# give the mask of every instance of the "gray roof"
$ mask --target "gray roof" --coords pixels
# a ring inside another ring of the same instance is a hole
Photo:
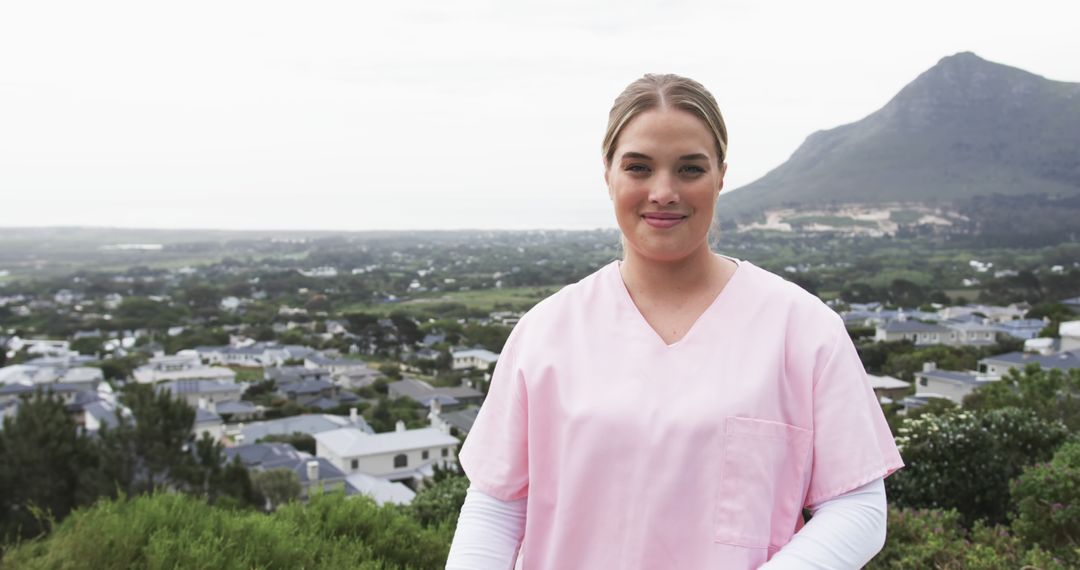
[[[948,329],[939,325],[910,320],[904,321],[893,320],[884,325],[884,330],[889,333],[905,333],[948,332]]]
[[[254,443],[241,445],[224,449],[224,454],[227,460],[231,460],[237,456],[246,467],[253,467],[262,464],[267,461],[279,461],[284,458],[294,458],[299,457],[299,452],[291,445],[287,443]]]
[[[391,482],[381,478],[359,472],[351,474],[346,477],[346,495],[362,494],[371,497],[379,506],[387,503],[402,504],[410,504],[416,493],[400,482]]]
[[[31,394],[40,388],[44,393],[53,392],[57,393],[70,392],[79,392],[87,390],[85,386],[58,382],[31,385],[19,384],[11,384],[0,386],[0,395],[21,394]]]
[[[241,414],[254,413],[258,411],[257,406],[251,402],[240,400],[242,401],[230,401],[220,402],[215,405],[215,408],[218,414]]]
[[[1022,368],[1031,363],[1038,363],[1042,369],[1055,369],[1066,370],[1080,368],[1080,351],[1067,351],[1049,355],[1034,353],[1014,352],[983,358],[979,363],[1004,363],[1018,368]]]
[[[201,424],[217,422],[222,422],[222,418],[216,413],[212,411],[201,408],[195,408],[195,424]]]
[[[480,408],[478,407],[468,408],[468,409],[442,413],[441,416],[445,422],[458,429],[463,433],[467,433],[471,430],[472,426],[475,421]]]
[[[333,383],[323,380],[306,380],[306,381],[284,384],[279,386],[279,391],[286,394],[293,393],[300,395],[305,394],[315,394],[335,387]]]
[[[175,380],[162,383],[158,387],[158,391],[167,390],[171,391],[175,395],[193,393],[225,393],[238,391],[242,392],[246,389],[246,385],[228,382],[222,382],[207,380]]]
[[[115,427],[120,423],[114,410],[103,402],[99,400],[85,406],[84,412],[96,418],[99,423],[106,427],[111,428]]]
[[[301,415],[258,422],[246,425],[242,430],[245,441],[254,442],[268,435],[290,435],[294,433],[315,434],[322,432],[352,425],[348,417],[323,414],[305,414]],[[358,416],[356,427],[368,433],[374,433],[373,429],[365,421],[362,416]]]

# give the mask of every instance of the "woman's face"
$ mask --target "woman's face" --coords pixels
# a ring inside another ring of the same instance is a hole
[[[633,118],[618,135],[617,144],[611,163],[605,170],[605,177],[613,203],[618,225],[626,239],[627,246],[636,254],[655,261],[678,261],[703,248],[708,248],[707,239],[716,200],[722,187],[726,163],[719,166],[713,136],[702,121],[688,112],[673,108],[647,110]]]

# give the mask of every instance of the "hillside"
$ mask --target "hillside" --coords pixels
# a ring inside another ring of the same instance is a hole
[[[789,160],[747,186],[722,195],[717,208],[717,218],[728,221],[760,218],[764,210],[846,204],[919,203],[965,209],[978,197],[995,196],[1040,195],[1045,199],[1076,198],[1080,192],[1080,83],[1052,81],[1023,70],[983,60],[971,52],[947,56],[902,89],[886,106],[857,122],[811,134]]]

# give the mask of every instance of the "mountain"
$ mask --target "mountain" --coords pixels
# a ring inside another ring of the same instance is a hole
[[[883,108],[856,122],[811,134],[787,161],[748,186],[720,195],[716,218],[726,221],[758,219],[765,210],[851,204],[916,203],[961,207],[987,196],[1029,196],[1043,200],[1064,199],[1074,205],[1080,197],[1080,84],[1049,80],[1029,72],[985,60],[967,51],[944,58],[902,89]]]

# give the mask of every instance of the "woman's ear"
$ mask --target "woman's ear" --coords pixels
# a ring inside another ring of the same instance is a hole
[[[609,166],[606,160],[603,160],[604,172],[604,177],[605,185],[607,186],[609,195],[609,199],[613,199],[610,185],[609,176]]]
[[[723,188],[724,183],[724,179],[726,172],[728,164],[725,162],[721,163],[719,171],[719,177],[717,191],[718,195]]]

